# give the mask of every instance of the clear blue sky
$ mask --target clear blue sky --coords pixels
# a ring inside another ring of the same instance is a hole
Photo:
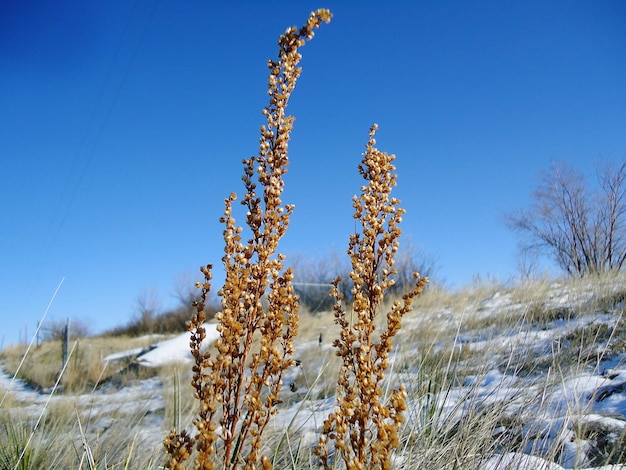
[[[66,279],[47,317],[59,321],[69,316],[89,323],[95,332],[127,321],[135,314],[138,295],[156,291],[163,308],[176,303],[172,296],[180,279],[196,280],[198,266],[211,262],[220,267],[223,198],[233,191],[242,194],[241,159],[257,153],[261,111],[266,103],[267,59],[275,57],[277,36],[289,25],[301,25],[313,8],[329,7],[335,16],[303,50],[303,73],[289,107],[296,117],[284,200],[297,206],[282,252],[311,254],[343,250],[353,227],[351,197],[361,185],[357,169],[371,123],[379,123],[378,148],[397,155],[398,195],[407,211],[403,227],[410,239],[437,259],[438,275],[453,287],[469,283],[475,274],[506,279],[515,274],[516,240],[502,223],[504,213],[527,206],[537,173],[558,159],[589,172],[597,159],[621,159],[626,153],[626,3],[619,1],[464,1],[256,2],[162,1],[115,2],[62,0],[57,2],[0,2],[0,337],[4,345],[16,341],[28,322],[31,334],[62,277]]]

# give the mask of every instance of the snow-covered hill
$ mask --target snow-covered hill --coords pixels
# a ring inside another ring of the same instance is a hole
[[[489,440],[495,443],[477,467],[482,470],[513,469],[626,469],[626,404],[626,328],[622,327],[624,305],[621,284],[616,283],[600,292],[589,286],[550,285],[542,290],[521,295],[519,291],[495,289],[481,297],[468,296],[463,303],[444,297],[441,303],[418,308],[405,319],[395,350],[391,387],[401,382],[406,386],[409,396],[406,433],[420,437],[420,426],[431,426],[430,436],[438,432],[453,439],[460,426],[477,416],[498,420],[478,432],[490,431]],[[319,341],[303,337],[296,346],[298,358],[305,358],[285,378],[282,407],[270,426],[278,433],[293,430],[302,446],[314,445],[325,417],[333,409],[332,374],[323,371],[333,359],[332,336]],[[102,389],[83,396],[71,397],[56,394],[51,401],[71,400],[100,419],[89,427],[90,432],[103,434],[116,421],[141,409],[148,418],[138,423],[143,437],[137,445],[151,446],[158,453],[160,440],[169,427],[162,416],[167,394],[165,377],[154,377],[117,390]],[[157,342],[146,350],[131,349],[107,356],[104,360],[113,362],[121,358],[134,357],[137,365],[155,368],[174,362],[190,368],[189,332],[176,337]],[[0,389],[11,391],[13,403],[23,412],[35,417],[48,397],[31,390],[18,380],[13,381],[4,372],[0,376]],[[407,447],[396,453],[397,468],[414,468],[411,453],[416,451]],[[218,337],[215,324],[206,324],[208,342]],[[615,464],[599,466],[601,460]],[[431,468],[439,468],[436,457]],[[433,357],[442,359],[433,366]],[[111,418],[106,420],[107,410],[111,410]]]

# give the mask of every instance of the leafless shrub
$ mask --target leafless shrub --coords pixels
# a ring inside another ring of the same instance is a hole
[[[508,226],[523,237],[521,245],[522,249],[531,251],[539,248],[553,256],[558,265],[571,276],[583,276],[621,269],[626,258],[626,160],[618,165],[607,164],[597,167],[598,191],[591,191],[580,172],[564,164],[553,165],[549,171],[542,174],[540,182],[533,196],[531,208],[511,214],[506,218]]]
[[[86,337],[91,334],[91,330],[90,325],[85,321],[80,319],[72,318],[71,319],[59,320],[54,320],[49,322],[40,329],[40,341],[51,341],[64,340],[66,337],[66,330],[69,325],[69,333],[68,340],[72,340]]]
[[[291,258],[294,272],[294,285],[302,306],[312,313],[317,313],[331,310],[334,302],[330,295],[331,285],[337,275],[341,278],[337,288],[347,301],[352,299],[350,278],[349,274],[351,270],[350,258],[346,255],[333,251],[313,256],[309,255],[299,255]],[[436,274],[436,259],[424,249],[413,243],[409,239],[403,241],[395,256],[395,268],[397,272],[395,276],[395,282],[388,290],[388,297],[399,297],[413,288],[415,283],[413,273],[418,272],[429,279],[430,283]]]

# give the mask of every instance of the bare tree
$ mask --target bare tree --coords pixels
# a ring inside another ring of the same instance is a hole
[[[137,297],[137,313],[131,323],[135,328],[134,334],[154,334],[155,320],[160,309],[160,300],[157,292],[153,290],[145,290]]]
[[[41,341],[47,341],[62,340],[65,335],[66,327],[68,323],[68,319],[56,320],[52,321],[41,329]],[[89,322],[86,320],[78,318],[71,318],[71,328],[70,333],[71,339],[75,339],[87,337],[91,334],[91,330]]]
[[[599,206],[601,211],[599,220],[602,232],[606,235],[606,244],[604,252],[604,263],[610,269],[621,269],[622,266],[626,259],[626,228],[624,219],[626,212],[626,190],[625,186],[626,178],[626,161],[623,161],[619,166],[611,165],[606,165],[602,167],[600,174],[600,185],[602,189],[604,197],[604,203]]]
[[[436,281],[437,261],[436,257],[430,253],[420,245],[414,243],[410,237],[401,242],[398,252],[395,257],[395,268],[397,272],[395,278],[396,282],[388,291],[393,294],[403,294],[411,290],[415,284],[415,280],[413,273],[418,273],[423,277],[427,277],[431,284]]]
[[[311,255],[305,255],[301,253],[291,253],[290,257],[294,272],[294,283],[295,289],[300,298],[300,302],[312,312],[317,312],[330,310],[335,301],[330,295],[331,284],[336,277],[340,276],[341,280],[337,287],[347,300],[352,298],[350,276],[351,267],[348,256],[336,251],[331,251],[326,253]],[[436,258],[421,247],[413,243],[410,238],[401,243],[395,258],[395,268],[397,272],[394,277],[395,281],[394,285],[389,287],[388,293],[401,295],[409,291],[415,284],[414,272],[418,272],[423,277],[434,278],[436,269]]]
[[[335,251],[329,252],[306,255],[302,253],[293,253],[289,254],[294,273],[294,288],[299,297],[300,304],[306,307],[310,312],[314,313],[332,310],[333,300],[330,296],[331,283],[338,274],[344,279],[349,279],[350,266],[348,258]],[[343,282],[339,288],[343,294],[349,296],[350,288],[348,282]]]
[[[539,184],[533,195],[532,204],[530,210],[522,210],[507,217],[507,225],[522,236],[522,248],[526,250],[542,249],[553,256],[559,266],[570,275],[582,277],[586,275],[621,269],[626,257],[626,228],[624,219],[626,211],[626,160],[618,165],[606,164],[598,167],[597,173],[598,181],[597,191],[590,191],[582,173],[564,164],[553,165],[549,171],[542,174]]]
[[[200,296],[194,286],[195,282],[189,272],[177,275],[174,279],[174,286],[172,296],[177,299],[180,305],[188,308],[191,316],[191,313],[195,310],[193,307],[194,302],[198,300]]]

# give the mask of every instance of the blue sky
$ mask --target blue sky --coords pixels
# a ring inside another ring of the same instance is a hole
[[[311,10],[327,6],[335,16],[303,49],[303,72],[288,111],[296,116],[284,199],[297,207],[281,249],[284,253],[311,255],[344,250],[353,227],[351,198],[361,185],[357,169],[371,123],[379,123],[378,148],[397,155],[398,185],[396,193],[407,212],[402,225],[406,236],[437,259],[437,275],[451,286],[464,286],[477,274],[506,279],[516,274],[516,238],[503,226],[503,214],[528,205],[538,172],[554,161],[565,161],[588,173],[596,160],[618,160],[626,154],[626,4],[620,1],[329,2],[248,2],[168,1],[106,2],[62,1],[0,3],[0,292],[0,340],[4,345],[33,330],[61,279],[65,280],[48,314],[49,319],[77,318],[99,331],[128,321],[137,312],[136,299],[152,291],[163,308],[176,304],[173,295],[181,282],[194,283],[200,265],[213,262],[219,282],[223,200],[232,191],[242,194],[241,159],[257,153],[261,110],[266,105],[267,59],[275,57],[277,36],[289,25],[302,25]]]

